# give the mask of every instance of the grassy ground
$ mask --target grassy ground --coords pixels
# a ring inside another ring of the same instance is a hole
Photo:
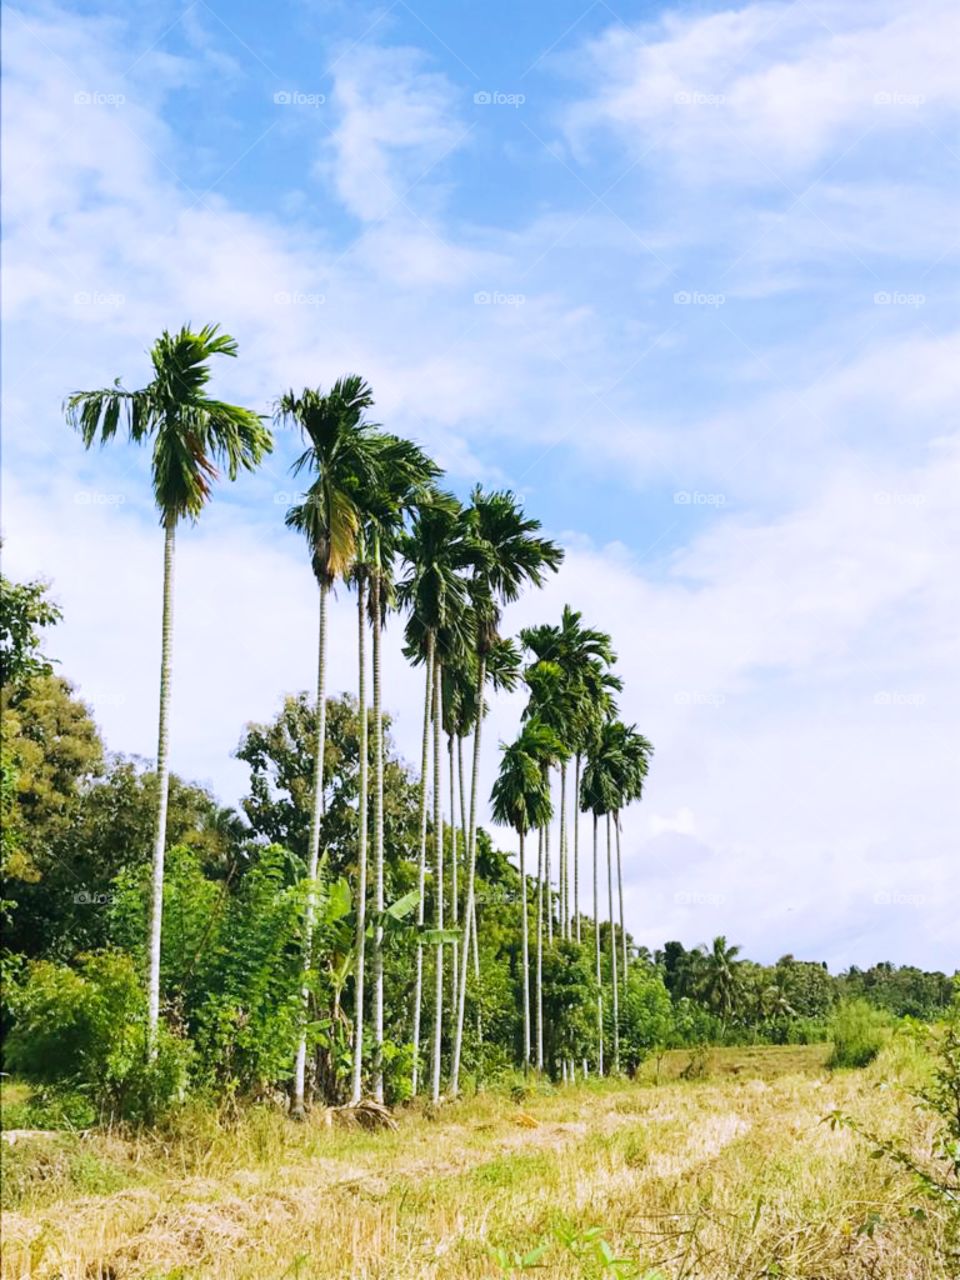
[[[679,1079],[690,1055],[669,1055],[661,1065],[661,1082],[580,1085],[514,1100],[491,1092],[442,1109],[436,1117],[412,1110],[400,1114],[396,1133],[331,1129],[318,1114],[304,1127],[266,1110],[253,1112],[229,1132],[199,1114],[166,1139],[91,1135],[33,1136],[5,1144],[3,1280],[283,1280],[337,1277],[352,1280],[491,1277],[517,1274],[524,1255],[543,1277],[653,1275],[674,1280],[951,1280],[936,1215],[916,1218],[914,1192],[848,1130],[833,1131],[820,1119],[839,1106],[883,1133],[897,1133],[920,1146],[929,1138],[928,1123],[896,1089],[877,1090],[880,1081],[913,1081],[924,1065],[908,1047],[893,1045],[867,1071],[827,1073],[823,1046],[711,1051],[702,1079]],[[631,1262],[619,1271],[604,1262],[605,1252]]]

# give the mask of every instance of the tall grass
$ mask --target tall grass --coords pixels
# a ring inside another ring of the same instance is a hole
[[[833,1049],[827,1065],[832,1068],[863,1068],[876,1058],[886,1042],[888,1034],[888,1020],[882,1013],[862,999],[844,1000],[838,1005],[831,1022],[830,1033],[833,1045]]]

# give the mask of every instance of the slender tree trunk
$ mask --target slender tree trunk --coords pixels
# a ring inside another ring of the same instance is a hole
[[[531,1048],[530,1019],[529,948],[527,902],[527,887],[525,863],[525,831],[521,828],[518,833],[519,837],[519,862],[521,886],[521,916],[522,962],[523,1018],[523,1062],[525,1075],[529,1073]]]
[[[374,763],[374,848],[375,870],[374,908],[376,914],[373,941],[374,1009],[374,1067],[373,1090],[375,1100],[382,1103],[384,1099],[383,1063],[384,1021],[383,920],[384,904],[384,749],[382,723],[382,659],[381,589],[378,554],[378,574],[372,586],[373,626],[373,707]]]
[[[545,826],[539,829],[538,854],[536,964],[535,981],[536,1026],[536,1065],[538,1073],[542,1073],[544,1064],[543,1049],[542,961],[543,949],[545,841]]]
[[[435,654],[434,665],[434,776],[435,890],[435,927],[442,931],[444,927],[444,841],[442,810],[441,772],[442,689],[441,680],[441,664]],[[443,1004],[443,973],[445,956],[443,944],[439,939],[436,946],[434,1027],[432,1057],[432,1102],[439,1103],[442,1056]]]
[[[619,902],[619,912],[622,955],[622,978],[624,1001],[626,998],[628,971],[628,951],[625,928],[624,905],[621,852],[621,832],[619,811],[614,814],[616,841],[616,855]]]
[[[478,665],[478,713],[474,737],[470,797],[470,811],[467,856],[467,883],[465,909],[465,927],[468,935],[472,925],[475,933],[475,887],[477,819],[477,799],[481,737],[483,718],[483,693],[486,675],[486,659],[481,655]],[[459,1088],[459,1075],[462,1049],[466,998],[469,938],[465,937],[460,962],[461,966],[458,993],[457,1023],[451,1064],[450,1095],[456,1098]]]
[[[595,939],[595,975],[597,987],[597,1051],[598,1075],[602,1076],[604,1071],[603,1014],[603,1004],[601,962],[599,882],[598,861],[598,816],[594,812],[593,819],[593,904]]]
[[[576,755],[575,766],[574,825],[574,868],[573,873],[574,895],[574,911],[576,935],[576,942],[581,943],[581,924],[579,902],[579,837],[581,756],[579,751]]]
[[[569,887],[566,818],[566,760],[560,763],[560,831],[559,835],[560,847],[560,908],[561,938],[570,939],[569,904]]]
[[[323,777],[326,730],[326,645],[328,584],[321,582],[318,645],[317,725],[316,754],[310,830],[308,849],[308,893],[304,916],[303,939],[303,968],[305,976],[309,974],[312,963],[312,949],[316,904],[316,880],[319,863],[320,829],[324,791]],[[306,1051],[306,1023],[309,1011],[309,986],[305,980],[302,989],[301,1024],[295,1063],[292,1115],[302,1117],[304,1110]]]
[[[610,926],[610,942],[613,1042],[613,1056],[612,1069],[614,1074],[619,1074],[619,990],[616,933],[613,904],[613,880],[612,859],[611,816],[608,811],[606,819],[607,868],[608,890],[608,910]]]
[[[422,931],[425,921],[425,887],[427,831],[427,796],[429,761],[429,733],[431,717],[432,701],[434,642],[432,635],[428,640],[421,759],[421,782],[419,802],[420,834],[418,869],[418,885],[419,897],[417,913],[417,925]],[[413,1015],[413,1043],[412,1094],[416,1096],[419,1084],[421,1015],[422,1011],[423,943],[418,940]]]
[[[549,823],[544,826],[543,832],[544,846],[544,864],[543,871],[545,902],[545,919],[548,945],[552,946],[553,940],[553,901],[551,875],[550,836],[550,828]],[[544,771],[549,794],[551,789],[550,782],[550,772],[549,768]]]
[[[154,1060],[157,1052],[160,1000],[160,972],[166,830],[169,787],[169,712],[171,696],[174,569],[176,520],[172,515],[165,518],[160,691],[157,762],[158,798],[153,854],[148,981],[148,1021],[147,1050],[150,1061]]]
[[[358,687],[359,739],[358,858],[356,900],[355,973],[355,1012],[351,1104],[356,1105],[362,1097],[362,1071],[364,1028],[365,963],[367,876],[368,811],[368,728],[366,698],[366,582],[362,576],[358,581],[358,651],[359,672]]]
[[[452,731],[448,736],[449,799],[449,821],[451,844],[450,883],[450,910],[451,926],[455,931],[459,926],[458,833],[455,802],[456,780],[454,745],[454,737]],[[456,986],[459,969],[459,939],[454,938],[451,945],[450,1021],[452,1030],[455,1022],[456,1002]]]

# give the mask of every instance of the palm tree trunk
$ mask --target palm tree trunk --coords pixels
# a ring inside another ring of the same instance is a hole
[[[611,835],[611,816],[608,811],[606,819],[608,899],[610,930],[611,981],[612,995],[613,1051],[612,1067],[614,1074],[619,1074],[619,993],[616,930],[614,921],[613,902],[612,846]]]
[[[147,1050],[150,1061],[155,1059],[157,1051],[160,999],[160,973],[166,827],[169,788],[169,712],[171,697],[174,567],[176,519],[169,514],[165,520],[161,659],[157,765],[158,799],[153,856],[148,979],[148,1021]]]
[[[551,876],[550,841],[550,830],[549,823],[544,826],[543,832],[544,844],[544,866],[543,870],[545,901],[545,913],[546,927],[548,946],[553,944],[553,902]],[[549,768],[545,770],[548,792],[550,788],[550,773]]]
[[[442,692],[441,677],[441,663],[435,655],[434,666],[434,799],[435,891],[435,923],[438,931],[442,931],[444,926],[444,839],[442,813],[441,770]],[[432,1102],[439,1102],[440,1091],[443,1017],[443,982],[444,950],[442,941],[438,940],[436,947],[434,1027],[432,1057]]]
[[[360,1101],[362,1093],[362,1070],[364,1026],[365,946],[366,924],[368,815],[368,728],[366,700],[366,582],[361,576],[358,582],[358,655],[359,670],[358,687],[359,736],[358,859],[356,900],[355,973],[355,1011],[351,1102],[354,1106]]]
[[[619,902],[619,911],[622,957],[622,977],[624,1001],[626,997],[628,970],[628,952],[625,927],[622,871],[620,815],[618,810],[614,815],[616,842],[616,855]]]
[[[425,921],[425,887],[427,831],[427,795],[429,760],[429,734],[432,700],[434,643],[431,635],[428,639],[421,759],[421,783],[419,801],[420,835],[418,869],[418,885],[419,897],[417,915],[417,925],[422,932]],[[418,1091],[420,1059],[419,1055],[422,1005],[423,943],[418,940],[413,1011],[413,1041],[412,1092],[415,1097]]]
[[[525,831],[521,828],[518,833],[519,837],[519,863],[521,888],[522,975],[523,1005],[523,1062],[525,1075],[529,1072],[531,1047],[530,1022],[529,944],[527,906],[527,888],[525,864]]]
[[[542,977],[543,937],[545,843],[545,827],[541,827],[539,832],[538,853],[536,964],[535,983],[536,1025],[536,1065],[538,1073],[542,1073],[544,1064],[543,1055],[543,1022]]]
[[[595,937],[595,976],[597,987],[597,1053],[598,1075],[602,1076],[604,1071],[603,1050],[603,1004],[601,962],[599,885],[598,862],[598,815],[594,812],[593,819],[593,906]]]
[[[568,939],[570,935],[569,922],[569,888],[566,819],[566,760],[560,763],[561,788],[560,793],[560,830],[559,835],[560,849],[559,856],[560,878],[560,910],[561,938]]]
[[[451,731],[448,736],[449,804],[449,823],[451,839],[450,884],[450,910],[451,926],[455,931],[459,926],[458,832],[455,803],[456,779],[454,744],[454,736]],[[456,1001],[456,985],[458,973],[459,945],[456,936],[451,943],[451,991],[449,1012],[452,1027],[455,1019]]]
[[[317,729],[314,783],[308,853],[308,895],[304,915],[303,940],[303,969],[305,975],[309,974],[312,962],[312,948],[316,903],[315,884],[319,863],[320,828],[324,791],[323,776],[326,732],[326,645],[328,584],[321,582],[318,642]],[[304,1110],[306,1053],[306,1024],[309,1008],[309,988],[305,981],[302,990],[301,1025],[296,1055],[292,1115],[302,1117]]]
[[[378,571],[372,586],[373,638],[373,713],[374,757],[374,849],[375,868],[374,907],[376,915],[373,942],[374,1008],[374,1039],[373,1090],[375,1101],[382,1103],[384,1099],[383,1064],[384,1019],[383,923],[384,901],[384,749],[382,723],[382,650],[381,587]]]
[[[581,924],[579,904],[579,836],[581,756],[579,751],[576,755],[575,766],[574,825],[574,863],[573,876],[574,898],[574,912],[577,943],[581,943]]]
[[[474,735],[470,798],[470,810],[467,855],[467,883],[465,909],[465,935],[469,935],[472,927],[476,932],[475,909],[476,840],[477,828],[477,799],[483,706],[483,693],[486,675],[486,660],[481,655],[478,664],[478,712]],[[458,993],[457,1020],[450,1074],[450,1095],[456,1097],[459,1087],[459,1075],[462,1050],[466,999],[469,936],[465,936],[460,961],[460,973]]]

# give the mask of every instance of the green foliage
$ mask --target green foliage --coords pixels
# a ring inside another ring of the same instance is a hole
[[[39,580],[23,583],[15,583],[0,574],[0,681],[4,686],[24,683],[37,676],[50,674],[50,662],[40,654],[41,630],[55,624],[62,616],[60,609],[47,598],[48,585]]]
[[[16,1020],[6,1046],[10,1067],[38,1083],[88,1094],[104,1119],[153,1120],[184,1093],[191,1046],[162,1027],[155,1060],[148,1063],[146,1048],[146,1001],[132,958],[116,950],[82,955],[75,969],[45,961],[34,961],[12,1002]]]
[[[660,971],[652,965],[635,962],[629,967],[624,991],[620,1001],[620,1052],[622,1067],[633,1076],[649,1054],[669,1046],[675,1027],[672,1004]]]
[[[828,1065],[833,1068],[842,1067],[857,1068],[866,1066],[877,1056],[887,1039],[888,1019],[864,1000],[844,1000],[838,1005],[830,1024],[830,1036],[833,1042],[833,1049]]]

